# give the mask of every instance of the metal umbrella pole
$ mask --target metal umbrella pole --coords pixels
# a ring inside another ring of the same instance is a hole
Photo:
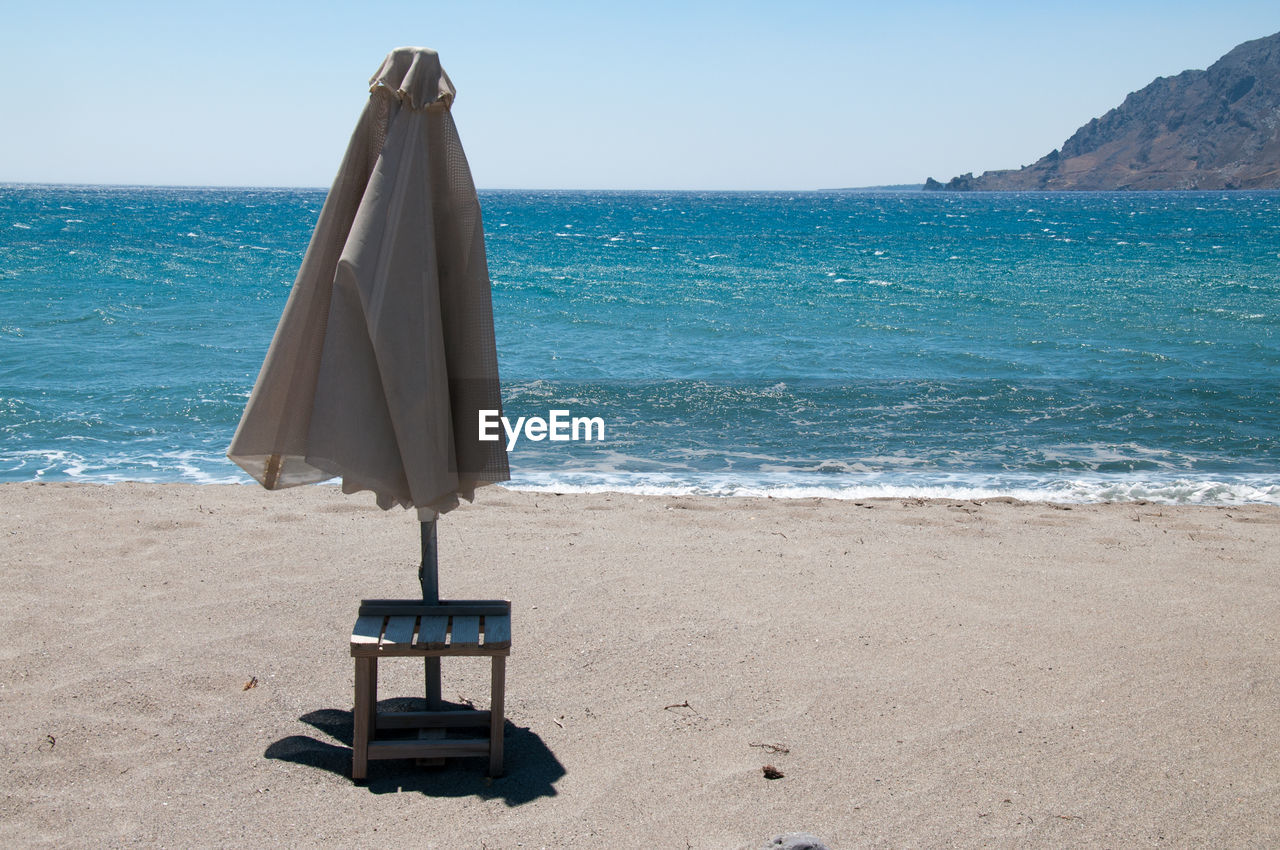
[[[422,597],[424,605],[440,605],[438,572],[437,519],[421,522],[421,559],[419,574]],[[442,706],[441,675],[441,659],[437,656],[424,658],[425,668],[425,693],[428,710],[439,710]]]

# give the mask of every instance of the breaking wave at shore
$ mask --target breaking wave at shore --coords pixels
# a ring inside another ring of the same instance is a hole
[[[836,484],[808,484],[800,482],[757,482],[703,480],[683,482],[669,478],[638,477],[593,480],[588,476],[571,476],[565,481],[543,476],[521,476],[504,485],[515,490],[561,494],[615,492],[654,496],[678,496],[693,495],[795,499],[867,500],[872,499],[941,499],[972,500],[1015,499],[1020,501],[1066,503],[1141,502],[1176,505],[1197,505],[1280,504],[1280,486],[1271,477],[1230,481],[1174,479],[1164,480],[1084,479],[1011,482],[998,480],[932,481],[924,477],[896,481],[852,481]]]

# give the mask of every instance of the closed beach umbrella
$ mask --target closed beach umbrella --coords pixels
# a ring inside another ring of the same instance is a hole
[[[401,47],[389,54],[370,82],[370,95],[323,208],[274,337],[227,455],[269,490],[341,478],[344,492],[371,490],[384,510],[396,505],[417,509],[422,539],[422,607],[406,609],[394,600],[386,613],[509,614],[509,603],[485,603],[472,610],[440,608],[436,559],[436,517],[474,495],[475,487],[509,478],[504,442],[479,440],[480,410],[501,411],[490,287],[478,199],[450,111],[455,91],[434,50]],[[426,696],[430,708],[441,706],[440,658],[426,657]],[[495,725],[491,730],[491,771],[501,764],[501,687],[495,671]],[[376,703],[376,687],[357,673],[357,691]],[[368,726],[357,720],[357,750],[368,745]],[[360,616],[382,612],[377,600],[364,600]]]
[[[341,478],[344,492],[373,491],[380,507],[415,507],[424,523],[472,496],[476,487],[509,478],[504,442],[478,439],[479,410],[501,410],[489,280],[478,199],[450,111],[455,91],[434,50],[401,47],[388,55],[371,81],[371,93],[326,201],[260,373],[227,455],[269,490]]]

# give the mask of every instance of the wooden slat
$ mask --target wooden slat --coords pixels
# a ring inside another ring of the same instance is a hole
[[[444,649],[446,645],[446,639],[448,624],[448,618],[444,616],[422,616],[417,642],[418,645],[431,649]]]
[[[447,737],[447,730],[441,726],[434,728],[418,728],[416,738],[421,741],[429,740],[436,741],[440,741]],[[415,758],[415,764],[422,767],[435,766],[441,766],[445,764],[446,759],[441,757],[421,758]]]
[[[413,644],[403,646],[395,645],[367,648],[352,647],[350,654],[354,657],[398,658],[403,657],[425,658],[442,657],[481,657],[510,656],[510,648],[490,647],[483,645],[462,646],[456,649],[450,646],[440,649],[429,649],[423,646]]]
[[[368,746],[368,759],[431,758],[446,758],[480,756],[487,756],[490,752],[489,741],[484,739],[472,741],[457,741],[444,739],[437,741],[371,741]]]
[[[412,643],[417,618],[410,616],[390,616],[387,621],[382,644],[383,649],[407,646]]]
[[[452,624],[450,640],[450,647],[459,649],[477,647],[479,646],[479,616],[460,616],[454,615],[452,619]]]
[[[510,613],[510,602],[505,600],[451,600],[433,604],[418,600],[394,600],[368,599],[362,601],[359,611],[360,615],[402,616],[406,615],[415,616],[455,615],[468,616],[502,615]]]
[[[509,648],[511,641],[511,628],[509,616],[485,616],[484,621],[484,647],[489,648]]]
[[[443,710],[441,711],[412,711],[379,713],[377,717],[377,729],[454,728],[484,727],[490,725],[490,712],[486,710]]]
[[[378,615],[362,615],[357,620],[353,629],[351,640],[352,646],[377,646],[380,640],[385,617]]]

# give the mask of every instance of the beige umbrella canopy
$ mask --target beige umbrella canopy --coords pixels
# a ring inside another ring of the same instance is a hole
[[[402,47],[389,54],[371,81],[371,93],[324,206],[270,348],[227,455],[269,490],[341,478],[344,492],[373,490],[381,507],[415,507],[424,522],[472,497],[476,487],[509,478],[504,443],[478,440],[478,410],[501,410],[490,288],[478,199],[450,111],[455,91],[435,51]]]

